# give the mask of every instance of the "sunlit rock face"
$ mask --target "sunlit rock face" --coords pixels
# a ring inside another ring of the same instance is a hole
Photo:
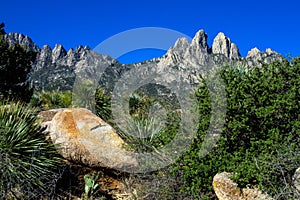
[[[66,159],[73,162],[92,167],[98,167],[114,169],[125,169],[137,167],[138,163],[131,152],[126,151],[123,147],[124,142],[110,125],[87,109],[81,108],[73,108],[69,109],[58,109],[40,112],[40,119],[44,121],[42,125],[47,126],[46,133],[57,147],[61,155]]]

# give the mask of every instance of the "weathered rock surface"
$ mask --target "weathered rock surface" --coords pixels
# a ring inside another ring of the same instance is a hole
[[[199,30],[195,35],[191,43],[191,46],[193,46],[208,53],[209,49],[207,42],[207,37],[208,37],[204,30]]]
[[[135,167],[137,166],[137,162],[133,156],[127,151],[122,148],[124,141],[119,137],[111,126],[88,110],[83,108],[70,108],[72,109],[51,110],[40,114],[41,118],[45,120],[48,127],[49,135],[53,143],[58,146],[59,151],[63,157],[70,161],[71,161],[92,167],[98,167],[115,169],[119,169]],[[51,121],[48,121],[54,113],[54,116]]]
[[[233,43],[231,41],[228,37],[226,37],[224,33],[220,32],[215,38],[212,45],[212,53],[215,54],[222,54],[226,56],[228,58],[235,60],[240,58],[241,57],[238,47]]]
[[[38,116],[39,120],[43,123],[47,122],[51,122],[51,121],[55,115],[56,114],[59,112],[64,110],[66,108],[60,108],[56,109],[53,109],[39,112]]]
[[[239,189],[237,183],[233,182],[230,178],[231,174],[226,172],[221,172],[223,173],[216,174],[213,179],[213,185],[212,183],[215,192],[219,200],[258,200],[256,199],[263,200],[272,200],[272,198],[260,192],[258,189],[254,188],[255,189],[249,188]]]

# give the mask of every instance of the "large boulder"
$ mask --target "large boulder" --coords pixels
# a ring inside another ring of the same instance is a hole
[[[40,114],[40,118],[44,120],[44,123],[47,127],[47,131],[53,143],[57,146],[59,151],[63,157],[70,161],[93,167],[98,167],[115,169],[119,170],[133,168],[138,165],[136,160],[132,154],[122,148],[124,142],[118,135],[112,127],[101,119],[88,110],[83,108],[71,108],[69,109],[63,109],[46,111]]]
[[[221,172],[223,173],[216,174],[213,179],[213,187],[216,194],[219,200],[258,200],[256,199],[265,200],[272,200],[272,198],[262,193],[262,192],[255,188],[248,188],[240,189],[238,188],[238,184],[234,182],[230,179],[231,173],[225,172]]]

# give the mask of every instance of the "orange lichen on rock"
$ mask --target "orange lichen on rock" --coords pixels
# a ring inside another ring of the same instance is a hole
[[[59,128],[63,130],[64,129],[66,133],[73,137],[77,137],[78,135],[78,131],[77,126],[74,120],[74,114],[69,110],[65,110],[60,113],[55,117],[60,117],[61,119],[61,123],[59,124]]]

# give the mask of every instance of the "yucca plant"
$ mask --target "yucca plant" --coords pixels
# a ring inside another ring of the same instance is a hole
[[[49,195],[54,191],[56,181],[60,175],[59,170],[62,165],[62,159],[57,153],[54,145],[46,141],[40,125],[37,121],[37,116],[34,109],[27,106],[21,103],[4,102],[0,102],[0,171],[0,199],[25,199],[38,198],[42,196]]]
[[[130,96],[129,105],[129,112],[130,116],[127,118],[123,118],[125,123],[121,130],[117,129],[120,136],[127,142],[128,148],[133,150],[137,152],[156,152],[170,142],[174,137],[178,131],[179,119],[178,117],[179,113],[165,108],[166,105],[162,106],[160,102],[155,100],[155,97],[136,93],[134,93]]]
[[[98,116],[104,120],[109,123],[112,123],[112,119],[111,102],[111,97],[107,91],[103,88],[102,87],[98,87],[96,90],[95,97],[95,108],[97,116]]]
[[[133,118],[131,119],[127,119],[126,122],[126,126],[122,130],[120,134],[122,138],[124,138],[128,145],[129,149],[132,149],[138,152],[149,152],[153,151],[156,147],[155,146],[155,141],[159,138],[161,133],[164,129],[163,125],[159,122],[161,121],[154,119],[156,118],[151,118],[142,120],[137,118]]]

